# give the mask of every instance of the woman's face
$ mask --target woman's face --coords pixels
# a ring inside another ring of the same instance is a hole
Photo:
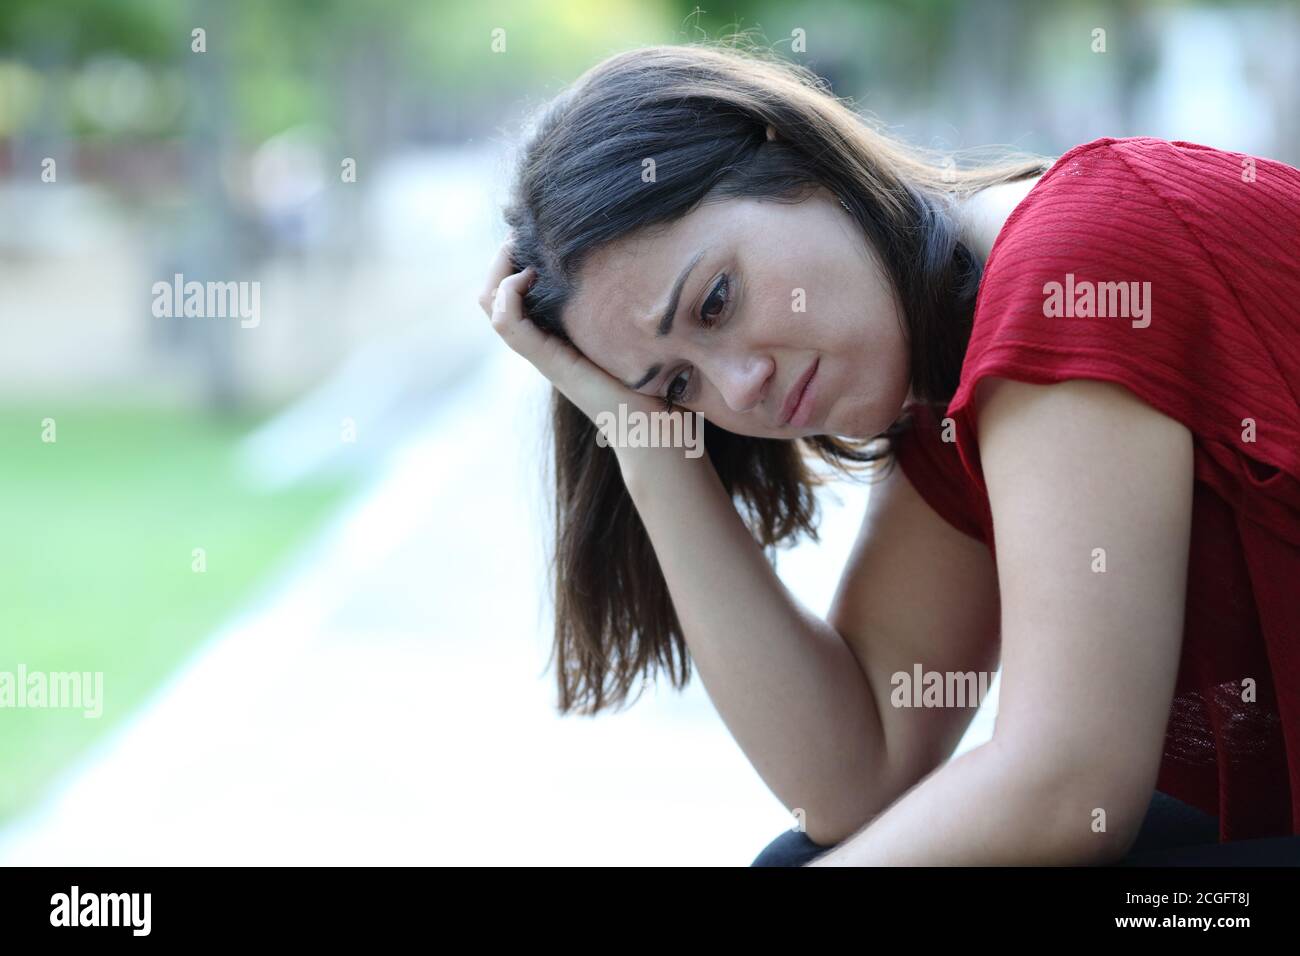
[[[664,397],[737,435],[784,439],[821,434],[867,439],[882,433],[898,416],[909,394],[909,361],[900,312],[888,280],[857,223],[831,192],[822,188],[798,204],[735,198],[705,204],[653,234],[637,233],[595,250],[584,263],[563,320],[572,342],[591,361],[644,395]]]

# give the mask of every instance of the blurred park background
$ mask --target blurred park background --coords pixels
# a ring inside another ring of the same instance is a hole
[[[682,695],[659,688],[626,712],[594,719],[554,717],[545,572],[544,381],[496,341],[474,298],[500,239],[511,153],[527,114],[604,56],[638,45],[715,39],[739,29],[808,65],[906,139],[942,149],[1003,144],[1053,155],[1097,136],[1149,135],[1190,140],[1300,163],[1300,4],[1258,2],[734,2],[705,8],[670,0],[564,0],[548,3],[297,0],[6,0],[0,7],[0,670],[104,672],[104,716],[41,709],[0,709],[0,862],[95,864],[156,862],[744,863],[791,821],[728,736],[697,679]],[[778,570],[802,599],[824,611],[866,503],[862,487],[828,490],[823,543],[782,553]],[[187,280],[259,282],[261,320],[154,316],[152,286],[179,273]],[[973,746],[992,724],[986,706],[962,747]]]

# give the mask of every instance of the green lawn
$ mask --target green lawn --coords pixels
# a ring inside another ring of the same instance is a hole
[[[71,710],[0,707],[0,821],[35,801],[56,772],[125,717],[255,591],[259,584],[341,501],[349,489],[340,481],[303,486],[283,493],[260,494],[239,485],[231,466],[233,448],[256,422],[252,417],[224,421],[192,412],[133,408],[61,407],[56,403],[38,408],[0,407],[0,670],[103,672],[103,716],[95,719]],[[58,440],[42,442],[42,419],[54,418]],[[195,548],[206,550],[206,572],[192,571]]]

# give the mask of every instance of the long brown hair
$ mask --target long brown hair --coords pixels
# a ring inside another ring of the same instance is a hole
[[[677,219],[703,203],[735,196],[797,202],[820,184],[841,197],[879,254],[902,308],[909,347],[912,392],[920,401],[945,406],[956,386],[967,343],[982,265],[959,239],[951,203],[985,187],[1042,173],[1048,164],[1040,157],[1018,157],[993,164],[963,165],[890,138],[833,94],[815,74],[737,36],[724,41],[647,47],[612,56],[589,70],[542,110],[522,147],[505,219],[513,231],[515,267],[538,270],[524,303],[532,322],[569,342],[561,319],[583,261],[595,248],[634,232]],[[555,500],[552,575],[559,712],[590,714],[625,701],[639,678],[642,688],[662,667],[680,689],[691,677],[688,650],[655,552],[623,481],[613,448],[599,445],[595,424],[553,388],[552,407]],[[759,544],[772,556],[777,545],[805,534],[817,541],[815,487],[826,479],[807,461],[805,449],[844,475],[875,468],[889,457],[889,440],[908,425],[903,417],[881,436],[861,443],[826,435],[790,440],[747,437],[705,423],[704,442],[709,458]],[[641,182],[644,159],[655,159],[655,184]],[[780,133],[769,141],[769,124]]]

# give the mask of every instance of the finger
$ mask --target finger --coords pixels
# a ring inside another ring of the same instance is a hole
[[[518,340],[521,332],[526,333],[525,326],[541,333],[531,322],[525,320],[523,298],[535,275],[535,269],[530,266],[526,270],[508,275],[500,281],[492,297],[490,316],[494,329],[505,338]]]
[[[499,248],[490,266],[485,287],[478,297],[479,304],[486,314],[491,316],[493,308],[493,302],[496,291],[503,279],[516,271],[512,260],[513,246],[513,236],[509,236]]]
[[[526,270],[509,276],[501,282],[493,303],[492,320],[493,328],[513,350],[527,358],[545,375],[558,384],[569,376],[584,359],[578,352],[558,337],[543,331],[525,315],[523,304],[524,293],[535,276],[535,269],[531,266]]]

